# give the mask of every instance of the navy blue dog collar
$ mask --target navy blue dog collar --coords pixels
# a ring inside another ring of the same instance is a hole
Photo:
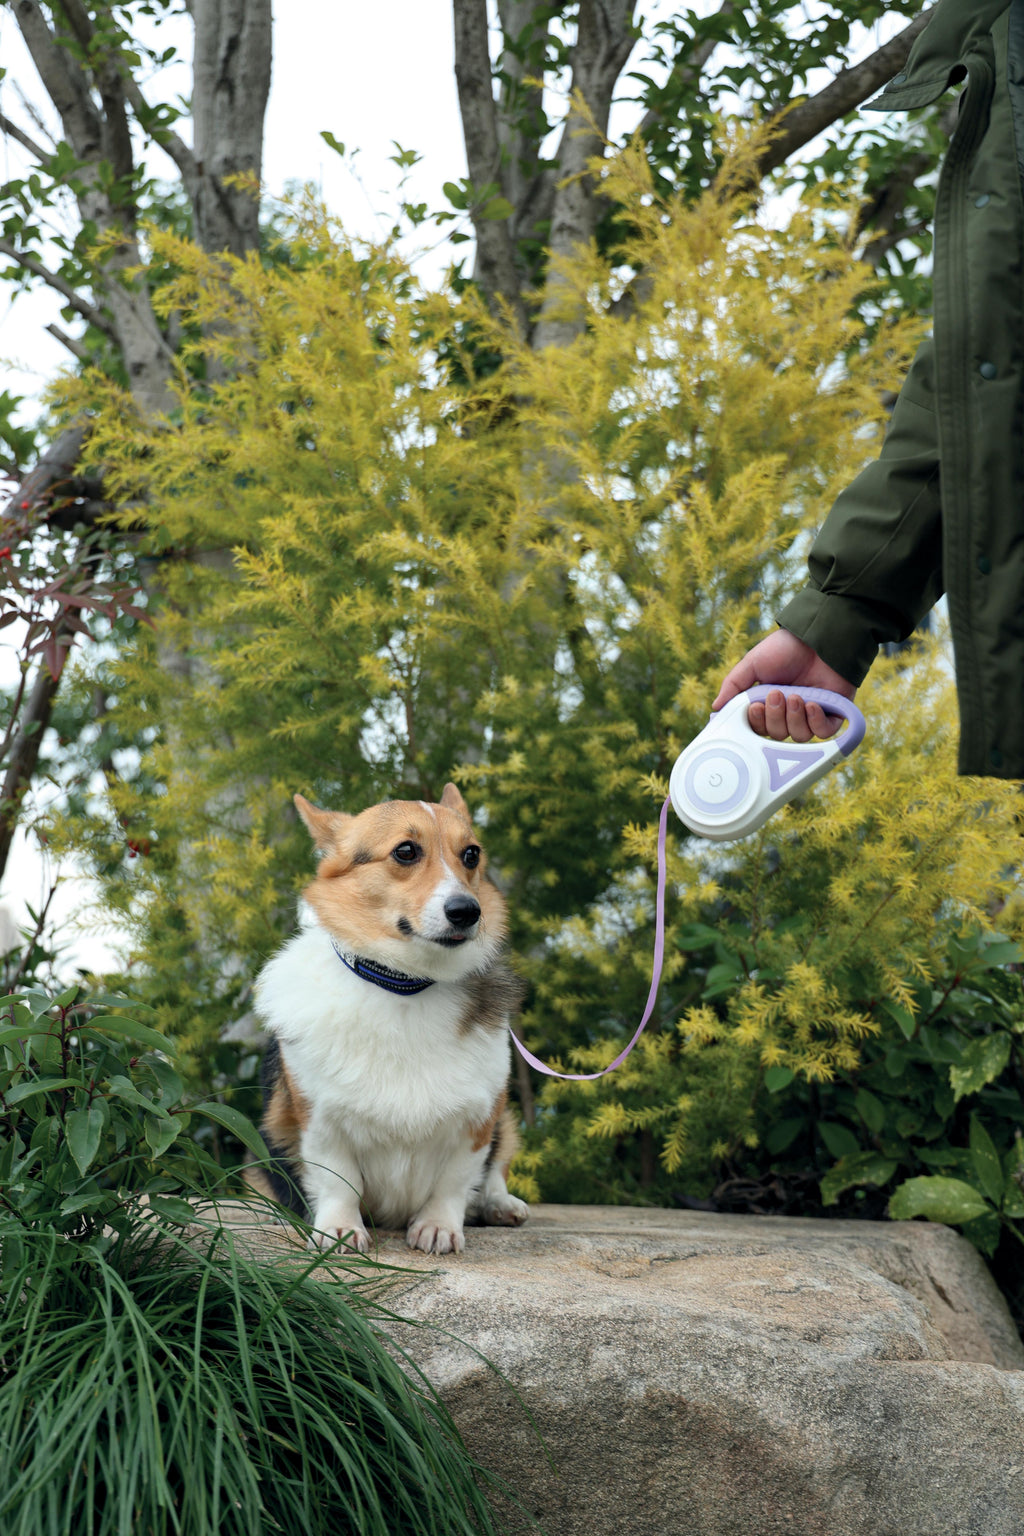
[[[357,976],[374,984],[389,992],[401,995],[414,995],[423,991],[434,984],[433,979],[415,977],[395,971],[376,962],[356,956],[349,957],[341,949],[332,937],[332,946],[342,963]]]

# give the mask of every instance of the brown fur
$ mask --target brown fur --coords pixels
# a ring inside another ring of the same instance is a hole
[[[520,1139],[516,1123],[511,1111],[506,1109],[497,1124],[492,1145],[492,1160],[498,1167],[504,1179],[508,1180],[510,1165],[519,1148]]]
[[[507,1090],[502,1092],[496,1102],[490,1118],[480,1126],[470,1128],[471,1144],[472,1150],[476,1152],[492,1141],[499,1119],[504,1113],[507,1102]]]
[[[309,1121],[309,1104],[296,1087],[282,1053],[276,1089],[270,1099],[263,1122],[263,1127],[289,1157],[297,1158],[301,1135]]]
[[[458,1027],[460,1034],[467,1035],[476,1028],[504,1029],[508,1017],[514,1016],[521,1006],[526,989],[524,983],[506,966],[499,961],[487,970],[471,976],[462,984],[468,994]]]

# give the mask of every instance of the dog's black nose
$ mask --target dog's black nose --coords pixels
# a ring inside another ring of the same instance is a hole
[[[445,902],[444,913],[447,920],[456,929],[468,929],[475,925],[479,919],[481,911],[479,904],[474,898],[468,895],[457,894],[452,896]]]

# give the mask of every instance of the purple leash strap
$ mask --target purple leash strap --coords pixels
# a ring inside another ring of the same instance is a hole
[[[565,1073],[556,1071],[541,1061],[526,1048],[510,1030],[514,1044],[528,1064],[543,1074],[564,1080],[585,1081],[600,1078],[618,1067],[631,1052],[652,1015],[658,992],[664,957],[667,820],[671,801],[667,797],[660,813],[658,844],[658,868],[656,902],[656,932],[651,986],[642,1018],[630,1042],[606,1068],[592,1073]]]

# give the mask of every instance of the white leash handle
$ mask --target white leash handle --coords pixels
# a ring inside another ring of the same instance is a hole
[[[779,806],[803,791],[856,748],[866,731],[863,713],[849,700],[828,690],[784,685],[761,685],[739,695],[722,708],[678,758],[670,778],[670,798],[677,815],[691,831],[711,840],[721,841],[742,838],[759,829]],[[775,689],[821,705],[828,713],[846,719],[846,730],[826,741],[777,743],[757,735],[746,720],[749,704],[764,701]]]

